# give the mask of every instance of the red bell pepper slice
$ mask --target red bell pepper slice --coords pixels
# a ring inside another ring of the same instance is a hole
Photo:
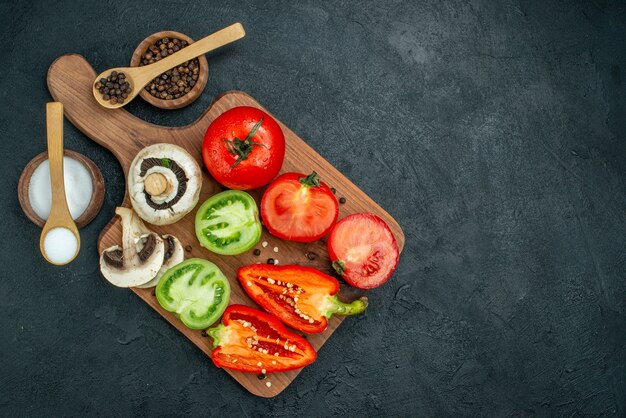
[[[367,308],[367,298],[363,297],[349,304],[341,302],[336,295],[339,289],[339,283],[336,279],[313,268],[295,265],[278,266],[267,264],[254,264],[238,268],[238,278],[243,288],[252,299],[267,311],[276,316],[285,324],[295,329],[308,333],[319,333],[325,330],[331,316],[335,313],[342,315],[351,315],[361,313]]]
[[[222,319],[222,323],[206,331],[213,339],[214,349],[212,353],[212,359],[216,367],[252,373],[269,373],[286,371],[301,368],[314,362],[317,355],[315,350],[307,340],[287,330],[283,324],[274,316],[243,305],[230,305],[225,311]]]

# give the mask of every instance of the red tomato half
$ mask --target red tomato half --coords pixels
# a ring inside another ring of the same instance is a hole
[[[318,175],[314,172],[308,176],[297,173],[285,173],[278,177],[266,190],[261,200],[261,216],[265,225],[271,234],[282,239],[303,242],[311,242],[319,239],[328,233],[337,220],[338,214],[338,203],[330,188],[324,183],[320,181]]]
[[[357,213],[346,217],[337,223],[331,232],[328,241],[328,252],[334,268],[348,283],[357,288],[368,289],[378,287],[387,281],[397,266],[399,259],[399,250],[395,239],[391,231],[385,222],[377,216],[369,213]]]
[[[253,107],[236,107],[223,113],[211,123],[206,132],[203,143],[202,152],[204,162],[211,175],[221,184],[231,189],[246,190],[257,188],[269,183],[278,173],[282,165],[285,152],[285,142],[283,133],[277,122],[265,112]]]

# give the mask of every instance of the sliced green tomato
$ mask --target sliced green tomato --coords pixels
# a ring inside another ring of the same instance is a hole
[[[229,190],[217,194],[211,197],[202,204],[196,213],[195,224],[196,235],[201,245],[211,251],[223,255],[235,255],[243,253],[257,244],[261,236],[262,230],[256,202],[248,193],[236,190]]]
[[[159,303],[165,310],[175,313],[186,326],[192,329],[205,329],[218,320],[228,305],[230,297],[230,284],[228,280],[217,266],[209,261],[197,258],[192,258],[174,266],[165,272],[161,278],[156,288],[156,296]]]

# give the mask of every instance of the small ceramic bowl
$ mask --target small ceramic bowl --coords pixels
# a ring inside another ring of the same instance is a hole
[[[64,150],[64,155],[73,159],[83,164],[91,176],[93,189],[92,195],[88,205],[84,212],[74,221],[79,229],[88,224],[93,220],[100,210],[104,199],[104,180],[100,171],[93,161],[86,156],[70,150]],[[19,202],[26,216],[34,223],[40,227],[43,227],[46,221],[37,215],[35,211],[32,207],[29,200],[29,186],[31,177],[38,166],[44,161],[48,159],[48,152],[43,152],[35,157],[27,164],[20,177],[18,184],[18,194]]]
[[[199,68],[198,79],[192,89],[186,94],[176,99],[169,100],[156,98],[143,88],[139,96],[149,103],[161,109],[177,109],[189,105],[199,97],[206,85],[208,78],[208,63],[205,55],[198,56],[199,64]],[[175,31],[162,31],[153,34],[143,40],[135,50],[131,59],[130,66],[134,67],[139,66],[142,55],[147,51],[149,46],[153,44],[160,39],[167,37],[187,41],[190,45],[194,41],[186,35]]]

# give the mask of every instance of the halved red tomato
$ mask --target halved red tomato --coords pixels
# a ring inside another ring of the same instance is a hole
[[[306,175],[292,172],[283,174],[273,181],[264,193],[261,203],[261,216],[265,225],[271,234],[282,239],[301,242],[311,242],[319,239],[328,233],[337,220],[338,214],[338,202],[331,190],[325,183],[321,182],[316,172]]]
[[[328,241],[328,250],[330,258],[336,271],[351,285],[363,289],[370,289],[380,286],[388,280],[397,266],[399,259],[399,250],[395,239],[387,224],[379,217],[370,213],[357,213],[346,217],[337,223],[331,232]]]
[[[206,131],[202,147],[202,154],[205,165],[212,176],[221,184],[231,189],[246,190],[257,188],[269,183],[279,172],[283,162],[285,151],[285,142],[283,133],[279,125],[271,116],[259,109],[245,106],[241,106],[229,110],[223,113],[212,122]]]

